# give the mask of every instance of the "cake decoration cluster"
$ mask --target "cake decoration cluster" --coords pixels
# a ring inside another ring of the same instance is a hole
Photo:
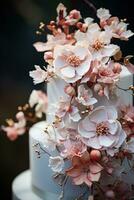
[[[44,141],[42,141],[44,150],[49,156],[49,166],[54,173],[53,179],[58,179],[60,174],[65,179],[71,178],[74,185],[84,185],[93,192],[94,199],[118,199],[129,200],[134,194],[134,184],[129,184],[125,182],[125,175],[134,169],[134,107],[131,105],[123,105],[117,95],[117,90],[122,90],[133,94],[134,88],[131,84],[129,88],[121,88],[118,84],[124,69],[134,73],[134,67],[130,60],[132,56],[123,56],[121,49],[116,43],[117,40],[128,41],[131,36],[133,36],[133,32],[127,29],[128,25],[125,20],[121,20],[117,17],[113,17],[107,9],[101,8],[97,10],[97,22],[91,17],[83,19],[80,12],[74,9],[68,13],[66,8],[61,2],[57,8],[57,17],[55,21],[51,21],[48,25],[41,23],[39,28],[43,32],[46,28],[49,32],[47,38],[47,42],[36,42],[34,46],[38,52],[44,52],[44,60],[48,67],[41,67],[36,65],[34,70],[29,73],[33,80],[34,84],[46,82],[50,84],[55,80],[61,80],[65,83],[64,94],[56,105],[49,105],[48,98],[42,91],[36,90],[32,91],[27,106],[21,107],[16,115],[17,123],[12,120],[8,120],[8,126],[2,126],[3,130],[7,132],[9,139],[14,140],[26,131],[27,124],[33,123],[43,117],[44,112],[52,116],[52,122],[45,128],[43,133]],[[64,192],[60,195],[60,199],[64,199]],[[84,199],[84,193],[77,200]],[[40,148],[37,143],[35,147]],[[34,107],[34,111],[30,110]]]

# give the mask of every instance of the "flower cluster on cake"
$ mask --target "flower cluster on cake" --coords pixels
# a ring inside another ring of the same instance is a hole
[[[118,86],[124,70],[131,75],[134,71],[134,67],[130,60],[131,56],[124,56],[120,48],[116,43],[117,40],[127,41],[133,34],[130,30],[126,30],[128,25],[125,20],[121,20],[117,17],[112,17],[108,9],[101,8],[97,10],[98,23],[92,18],[83,19],[79,10],[72,10],[68,14],[64,5],[60,3],[57,8],[57,17],[55,21],[50,21],[49,25],[40,24],[38,33],[44,32],[45,28],[49,30],[47,37],[47,42],[36,42],[34,46],[38,52],[44,52],[44,60],[47,66],[42,68],[36,65],[34,70],[30,71],[30,75],[33,79],[34,85],[45,82],[50,83],[56,80],[61,80],[63,85],[63,92],[59,97],[59,101],[51,105],[51,100],[42,91],[36,90],[32,91],[29,99],[29,103],[22,107],[19,107],[19,111],[16,116],[17,122],[8,119],[8,126],[2,126],[3,130],[7,132],[7,136],[12,140],[14,140],[26,131],[29,123],[39,121],[46,112],[49,119],[44,130],[43,152],[49,156],[48,166],[52,169],[53,173],[52,179],[56,179],[63,189],[58,199],[64,199],[64,187],[69,177],[74,185],[84,186],[90,193],[88,199],[116,199],[129,200],[134,194],[134,184],[125,181],[127,174],[132,173],[134,166],[134,107],[129,104],[123,104],[122,100],[118,94],[119,90],[124,92],[132,100],[134,88],[130,83],[129,88],[123,88]],[[85,192],[75,199],[85,199]],[[40,157],[40,149],[37,152]],[[54,92],[52,97],[55,98]],[[31,111],[32,107],[35,110]],[[53,152],[56,152],[54,157]]]

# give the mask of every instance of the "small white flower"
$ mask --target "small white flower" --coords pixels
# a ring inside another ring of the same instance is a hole
[[[97,15],[99,19],[100,17],[100,20],[103,20],[101,21],[109,19],[111,15],[109,12],[109,10],[104,8],[101,8],[97,10]]]
[[[48,100],[46,94],[39,90],[33,90],[30,96],[29,101],[30,106],[32,109],[35,105],[35,109],[36,115],[38,118],[41,118],[43,113],[46,113],[47,108],[48,104]]]
[[[51,167],[51,169],[55,172],[56,172],[60,173],[62,170],[64,166],[64,159],[63,158],[59,156],[55,156],[55,157],[50,156],[49,159],[49,167]]]
[[[40,66],[35,65],[35,70],[29,72],[30,77],[34,78],[33,79],[34,84],[38,84],[44,82],[46,80],[47,76],[47,72],[46,71],[41,69]]]
[[[64,79],[67,83],[73,83],[82,78],[82,76],[86,74],[90,67],[90,62],[91,64],[92,57],[88,49],[79,45],[77,46],[68,45],[64,46],[57,46],[59,47],[55,48],[54,55],[54,63],[55,74],[57,74],[60,78]]]
[[[85,85],[80,85],[78,88],[78,97],[77,98],[78,102],[86,106],[90,106],[96,103],[97,103],[97,99],[93,97],[91,96],[93,96],[92,91],[92,90],[88,88],[89,89],[85,89],[84,86]]]

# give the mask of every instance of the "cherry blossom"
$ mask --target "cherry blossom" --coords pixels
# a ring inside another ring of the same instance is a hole
[[[92,57],[88,49],[81,46],[75,46],[68,45],[64,46],[60,46],[55,49],[54,56],[54,62],[55,74],[57,74],[60,78],[64,79],[67,83],[73,83],[82,78],[82,76],[86,74],[90,67],[90,65]]]
[[[47,76],[47,72],[46,71],[41,69],[40,66],[35,65],[35,70],[29,72],[30,77],[34,78],[33,79],[34,84],[38,84],[44,82],[46,80]]]
[[[98,26],[98,28],[96,28],[97,24],[96,26],[95,24],[93,28],[93,24],[91,27],[89,25],[87,32],[87,41],[89,45],[89,49],[93,56],[94,61],[96,59],[100,60],[105,57],[110,57],[114,55],[119,51],[119,47],[118,45],[110,44],[112,38],[112,34],[109,33],[111,32],[105,31],[100,31]]]
[[[73,42],[72,40],[68,40],[66,37],[66,35],[62,32],[58,32],[55,36],[51,35],[47,35],[47,42],[45,43],[42,42],[38,42],[34,43],[34,46],[38,52],[42,52],[54,50],[54,48],[58,45],[63,45],[73,43]]]
[[[52,157],[51,155],[49,158],[49,167],[51,167],[51,168],[54,172],[58,172],[58,173],[62,171],[64,165],[64,161],[62,157],[58,156]]]
[[[35,105],[35,112],[37,117],[40,118],[41,118],[43,113],[46,113],[48,102],[48,100],[46,94],[39,90],[33,90],[30,96],[29,101],[30,106],[32,109]]]
[[[78,88],[78,95],[77,99],[79,103],[83,104],[85,106],[90,106],[96,103],[97,103],[97,99],[91,96],[93,96],[92,90],[88,88],[89,89],[85,89],[84,86],[85,85],[80,85]]]
[[[86,145],[78,138],[77,137],[74,139],[75,138],[71,139],[71,138],[67,140],[65,140],[64,144],[63,142],[64,146],[64,147],[61,153],[61,156],[66,158],[71,159],[75,156],[82,156],[82,155],[87,149]]]
[[[16,140],[20,134],[21,135],[24,134],[26,130],[26,121],[23,111],[22,113],[21,111],[16,114],[16,119],[18,120],[17,122],[13,122],[11,126],[6,126],[8,127],[2,126],[2,130],[6,132],[8,138],[12,141]]]
[[[73,121],[74,122],[78,122],[81,118],[80,113],[79,115],[79,110],[76,106],[72,106],[70,103],[70,100],[69,100],[62,98],[61,98],[59,103],[58,108],[56,112],[56,116],[57,116],[61,119],[63,119],[63,121],[68,121],[68,119]]]
[[[101,22],[102,21],[109,19],[111,16],[111,15],[108,9],[102,8],[101,8],[97,10],[97,15],[99,19],[100,17]]]
[[[71,176],[74,184],[76,185],[80,185],[84,183],[90,187],[94,181],[98,181],[101,175],[100,171],[101,172],[103,168],[102,167],[99,163],[95,162],[93,162],[90,160],[90,156],[88,152],[85,152],[82,157],[76,156],[75,155],[72,159],[72,167],[67,170],[66,171],[68,176]]]
[[[81,120],[79,124],[78,129],[79,134],[83,137],[83,142],[88,146],[97,149],[101,149],[103,148],[107,150],[108,148],[110,149],[114,148],[115,149],[120,147],[124,141],[126,137],[126,133],[123,130],[120,123],[117,119],[118,117],[116,109],[113,107],[106,107],[100,106],[93,110],[85,119]]]

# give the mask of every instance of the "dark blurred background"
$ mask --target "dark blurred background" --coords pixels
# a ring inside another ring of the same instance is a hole
[[[0,76],[0,124],[4,124],[4,119],[7,118],[13,117],[17,110],[17,106],[25,104],[27,102],[29,95],[31,91],[34,87],[31,79],[28,74],[29,70],[33,69],[34,64],[43,66],[43,54],[37,53],[33,47],[33,43],[36,41],[45,39],[41,36],[37,36],[35,33],[40,21],[47,22],[51,19],[55,19],[56,13],[55,9],[57,5],[61,2],[65,4],[68,8],[68,10],[75,8],[81,10],[83,17],[89,16],[94,17],[93,11],[85,4],[83,0],[13,0],[1,0],[0,7]],[[0,133],[0,199],[5,200],[11,200],[11,185],[13,178],[21,172],[29,167],[28,140],[28,133],[18,139],[17,141],[11,142],[7,139],[5,134]],[[134,27],[133,23],[134,19],[133,8],[133,0],[122,1],[124,0],[93,0],[91,1],[97,8],[102,7],[109,8],[113,15],[117,15],[122,19],[126,18],[130,24],[130,29],[134,32]],[[125,54],[133,54],[134,39],[130,39],[130,42],[122,42],[122,47]],[[37,87],[43,87],[41,85]]]

